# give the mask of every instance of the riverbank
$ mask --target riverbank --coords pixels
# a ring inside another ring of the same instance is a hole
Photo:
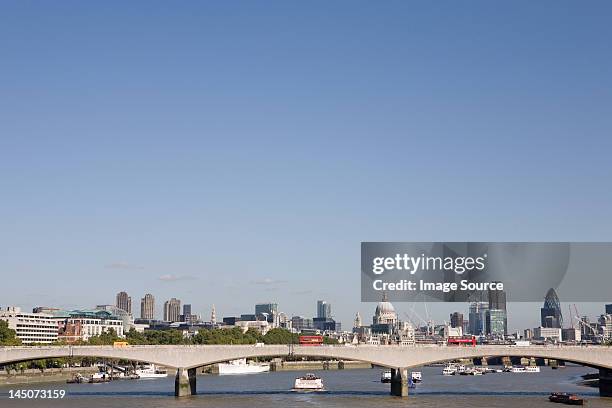
[[[98,366],[94,366],[90,367],[53,368],[43,370],[31,369],[20,371],[16,371],[14,370],[9,373],[5,371],[0,372],[0,385],[30,384],[52,382],[64,382],[67,380],[72,378],[75,374],[79,373],[86,376],[99,371]]]

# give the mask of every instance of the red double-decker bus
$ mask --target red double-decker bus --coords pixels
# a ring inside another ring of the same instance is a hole
[[[474,336],[470,337],[459,337],[461,338],[453,337],[449,337],[447,341],[447,345],[457,345],[472,346],[476,346],[476,338],[477,337]]]
[[[314,335],[316,336],[299,336],[299,344],[302,345],[310,345],[315,346],[324,344],[323,343],[323,336],[318,336]]]

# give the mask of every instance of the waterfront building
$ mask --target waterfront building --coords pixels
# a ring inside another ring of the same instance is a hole
[[[331,319],[331,304],[323,300],[318,300],[317,303],[317,318],[327,319]]]
[[[131,298],[126,292],[122,291],[116,295],[116,307],[125,311],[130,314],[132,313]]]
[[[561,341],[562,337],[562,332],[561,328],[543,327],[538,327],[533,329],[533,338],[539,340],[544,340]]]
[[[167,322],[180,322],[181,300],[174,298],[172,298],[164,303],[164,311],[163,320]]]
[[[505,291],[493,290],[489,290],[488,293],[489,311],[487,314],[487,334],[495,336],[501,335],[506,336],[508,332],[507,327],[507,308],[506,295]],[[503,321],[503,330],[500,334],[499,325],[499,321]],[[494,323],[495,327],[491,327],[490,323]]]
[[[22,312],[19,307],[12,306],[5,309],[0,309],[0,320],[4,320],[8,323],[8,327],[16,332],[16,337],[20,339],[23,344],[30,344],[34,343],[41,344],[49,344],[58,341],[58,324],[51,314],[45,313],[32,313]]]
[[[605,307],[605,314],[612,314],[612,304],[606,304]]]
[[[71,310],[73,311],[59,312],[54,315],[59,328],[58,340],[72,343],[80,340],[84,341],[88,341],[90,337],[97,336],[110,331],[114,331],[118,337],[124,337],[124,331],[123,320],[119,317],[106,310]]]
[[[151,320],[155,320],[155,297],[151,294],[146,294],[141,300],[141,311],[140,315],[141,319]]]
[[[547,293],[545,297],[544,305],[541,309],[541,327],[554,328],[563,328],[563,321],[561,309],[560,302],[556,293],[552,287]]]
[[[452,328],[459,328],[463,329],[463,314],[459,312],[453,312],[450,316],[450,324]]]

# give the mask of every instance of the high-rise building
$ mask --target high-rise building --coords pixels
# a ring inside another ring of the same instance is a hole
[[[469,307],[469,319],[468,332],[473,335],[479,336],[480,335],[485,335],[487,332],[487,328],[486,319],[488,308],[488,302],[477,301],[479,302],[472,302]]]
[[[125,311],[130,314],[132,313],[131,300],[131,298],[126,292],[122,291],[116,295],[116,307]]]
[[[326,319],[331,318],[331,304],[323,300],[318,300],[317,303],[317,317]]]
[[[215,306],[213,303],[211,313],[211,323],[213,326],[216,325],[216,313]]]
[[[141,319],[153,320],[155,317],[155,297],[151,294],[146,294],[141,300],[141,311],[140,315]]]
[[[503,336],[507,335],[507,316],[506,293],[502,290],[488,290],[489,307],[489,311],[487,315],[487,334],[496,335],[500,335],[498,326],[502,320],[503,322]],[[494,328],[488,323],[493,323],[496,327]]]
[[[192,323],[192,319],[191,304],[184,304],[183,307],[182,321],[188,323]]]
[[[496,337],[504,337],[507,333],[507,324],[506,311],[498,309],[489,309],[487,312],[487,334]]]
[[[605,314],[612,314],[612,304],[606,304],[605,307]]]
[[[560,303],[557,295],[554,289],[552,288],[548,290],[548,291],[545,297],[544,305],[541,309],[541,327],[548,328],[563,328],[563,321]]]
[[[181,301],[175,298],[172,298],[164,303],[164,321],[171,322],[176,322],[180,321],[181,307]]]
[[[461,328],[463,331],[463,314],[459,312],[455,312],[451,314],[450,315],[450,323],[452,328]]]
[[[273,323],[278,313],[278,304],[274,303],[261,303],[255,305],[255,314],[259,320],[260,319],[267,320],[269,323]]]

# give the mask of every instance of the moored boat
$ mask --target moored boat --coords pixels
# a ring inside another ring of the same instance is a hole
[[[230,375],[249,374],[253,374],[266,372],[270,371],[270,364],[266,363],[262,363],[248,362],[244,358],[242,359],[232,360],[226,363],[222,363],[218,365],[219,371],[219,375]]]
[[[552,392],[549,397],[549,402],[561,403],[569,405],[584,405],[584,400],[576,395],[567,393]]]
[[[139,379],[145,379],[164,378],[168,376],[167,371],[158,368],[153,364],[145,365],[135,371],[135,373]]]
[[[411,379],[413,383],[418,383],[422,382],[422,374],[420,371],[416,371],[411,373]]]
[[[392,374],[390,369],[388,369],[381,372],[381,383],[390,383],[392,378]]]
[[[452,364],[447,364],[442,371],[442,375],[449,376],[458,374],[457,373],[457,368],[456,366]]]

